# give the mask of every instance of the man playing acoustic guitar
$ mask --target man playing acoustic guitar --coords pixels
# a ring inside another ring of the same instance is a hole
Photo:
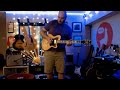
[[[58,19],[57,20],[53,20],[51,21],[47,24],[45,26],[40,32],[40,33],[43,38],[43,43],[44,43],[44,39],[46,39],[48,42],[45,44],[41,44],[43,45],[41,46],[45,48],[42,50],[46,51],[44,53],[45,60],[44,65],[45,63],[44,68],[44,70],[47,76],[47,79],[53,79],[53,72],[55,66],[56,68],[56,70],[58,74],[58,79],[64,79],[64,73],[65,63],[64,59],[65,53],[65,45],[69,46],[73,44],[72,43],[67,41],[66,43],[58,44],[54,44],[58,42],[55,41],[59,39],[64,40],[68,40],[72,39],[72,31],[70,27],[66,24],[65,25],[65,21],[67,17],[67,15],[65,11],[59,11],[58,15]],[[48,31],[49,35],[47,33]],[[59,37],[56,36],[59,35]],[[47,45],[48,44],[50,45]]]

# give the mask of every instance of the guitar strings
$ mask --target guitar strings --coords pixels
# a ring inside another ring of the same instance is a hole
[[[22,58],[25,59],[23,58],[27,58],[26,62],[27,61],[26,63],[28,63],[32,61],[33,61],[33,57],[29,56],[30,55],[24,52],[21,53],[26,56]],[[29,59],[28,60],[28,58],[29,58]],[[32,60],[31,61],[31,59],[32,59]]]
[[[32,56],[25,51],[21,51],[22,54],[29,57],[33,59],[33,56]]]

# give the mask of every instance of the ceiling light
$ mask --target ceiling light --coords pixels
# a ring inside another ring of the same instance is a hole
[[[58,11],[6,11],[7,14],[14,14],[12,15],[21,14],[26,14],[24,15],[28,14],[32,14],[36,15],[34,14],[43,15],[58,15]],[[69,15],[84,15],[84,13],[66,13]]]

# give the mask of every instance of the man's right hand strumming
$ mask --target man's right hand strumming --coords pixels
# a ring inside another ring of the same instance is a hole
[[[49,43],[49,45],[52,41],[52,39],[48,37],[47,36],[47,40]]]

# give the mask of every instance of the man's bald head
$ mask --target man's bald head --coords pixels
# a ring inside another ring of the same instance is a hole
[[[59,11],[58,16],[66,18],[67,16],[67,15],[66,11]]]
[[[60,24],[64,23],[67,17],[67,15],[66,11],[59,11],[58,16],[58,23]]]

